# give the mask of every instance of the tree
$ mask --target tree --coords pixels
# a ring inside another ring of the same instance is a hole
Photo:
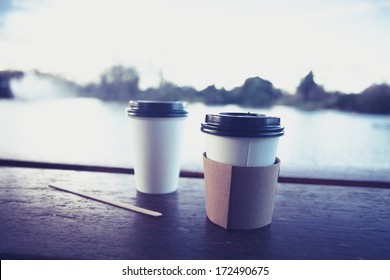
[[[23,77],[24,73],[20,71],[0,71],[0,98],[13,98],[14,96],[10,87],[10,81],[13,79],[19,79]]]
[[[325,97],[326,96],[326,92],[324,91],[323,87],[318,85],[314,80],[314,75],[312,71],[310,71],[301,81],[297,88],[297,92],[296,90],[297,95],[305,101],[319,101]]]
[[[241,105],[248,106],[257,106],[261,107],[266,106],[271,106],[274,102],[276,100],[282,96],[282,94],[280,90],[275,89],[272,83],[259,77],[253,77],[245,80],[244,84],[239,88],[235,89],[235,94],[237,99],[237,103]]]
[[[139,82],[140,78],[137,72],[134,68],[127,68],[121,65],[117,65],[110,68],[103,73],[100,77],[100,95],[103,95],[103,98],[111,99],[116,100],[127,100],[137,96],[139,89]]]
[[[214,104],[224,104],[228,103],[227,100],[228,96],[226,95],[228,94],[226,90],[224,89],[222,89],[220,90],[215,87],[215,85],[211,85],[201,91],[200,93],[202,97],[204,103],[207,104],[213,105]]]
[[[357,104],[359,112],[369,113],[390,114],[390,86],[386,84],[379,85],[373,85],[364,90],[357,98]]]

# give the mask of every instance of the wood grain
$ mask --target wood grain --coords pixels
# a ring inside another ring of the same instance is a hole
[[[0,259],[274,259],[390,259],[390,190],[359,187],[326,187],[319,185],[279,184],[275,204],[273,222],[265,228],[246,231],[228,231],[211,223],[206,217],[203,179],[181,178],[178,192],[164,195],[148,195],[136,192],[133,175],[89,172],[2,167],[0,173]],[[160,218],[149,217],[50,189],[46,185],[56,181],[67,182],[77,187],[77,191],[137,205],[164,213]]]

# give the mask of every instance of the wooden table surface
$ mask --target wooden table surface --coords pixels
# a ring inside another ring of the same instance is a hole
[[[179,189],[176,193],[164,195],[148,195],[136,192],[133,175],[92,172],[0,167],[0,259],[390,259],[390,189],[380,188],[350,187],[279,183],[272,224],[264,228],[246,231],[227,231],[211,223],[206,217],[204,185],[203,179],[181,178]],[[49,188],[47,184],[60,181],[63,186],[94,195],[135,204],[139,206],[162,212],[162,217],[151,217],[97,202]]]

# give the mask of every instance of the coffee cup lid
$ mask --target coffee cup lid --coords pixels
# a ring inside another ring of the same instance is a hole
[[[249,113],[235,113],[225,112],[227,113],[211,114],[207,114],[205,118],[205,122],[201,124],[201,131],[205,133],[222,136],[243,137],[273,137],[282,136],[284,133],[284,128],[280,123],[280,118],[276,117],[267,116],[263,114]]]
[[[186,110],[186,103],[178,101],[146,101],[140,100],[138,101],[129,101],[129,105],[127,108],[127,112],[128,116],[137,117],[185,117],[189,114]]]

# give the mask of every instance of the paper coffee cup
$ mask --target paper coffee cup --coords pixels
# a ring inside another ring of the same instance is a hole
[[[265,166],[274,164],[276,156],[279,137],[284,134],[284,127],[280,125],[280,118],[267,116],[266,115],[250,113],[222,113],[218,114],[210,114],[206,115],[205,121],[201,126],[201,131],[205,133],[205,145],[208,158],[219,162],[236,166]]]
[[[143,193],[154,194],[163,194],[173,192],[177,190],[180,170],[180,161],[184,123],[188,113],[185,109],[185,103],[179,102],[130,101],[127,111],[129,117],[131,133],[131,144],[134,164],[135,180],[137,190]]]
[[[207,217],[214,223],[226,229],[253,229],[262,227],[271,223],[278,177],[279,175],[280,161],[276,156],[278,140],[284,133],[284,127],[280,125],[280,119],[259,114],[247,113],[222,113],[206,115],[205,122],[201,124],[201,130],[205,135],[206,151],[203,156],[206,196],[206,209]]]

